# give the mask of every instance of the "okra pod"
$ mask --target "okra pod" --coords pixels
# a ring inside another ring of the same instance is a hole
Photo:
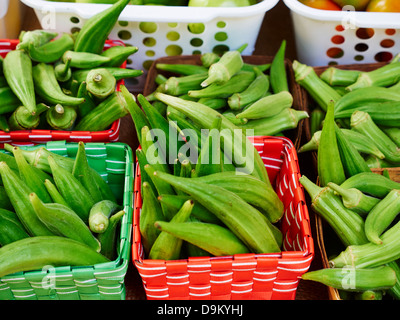
[[[342,69],[334,67],[330,67],[321,73],[320,78],[326,82],[328,84],[332,86],[347,86],[353,84],[357,79],[361,72],[357,70],[350,70]]]
[[[399,81],[400,62],[393,62],[395,63],[390,63],[371,71],[367,71],[361,72],[356,81],[352,84],[346,87],[346,90],[353,91],[361,88],[376,87],[384,87],[392,85]]]
[[[15,210],[14,209],[9,198],[5,189],[3,185],[0,185],[0,209],[13,210]]]
[[[105,232],[98,234],[98,239],[101,245],[101,249],[100,253],[104,256],[110,260],[116,259],[117,251],[118,253],[117,247],[118,243],[117,238],[117,228],[119,225],[125,214],[125,210],[121,210],[111,216],[109,220],[109,226]]]
[[[52,40],[57,37],[58,33],[40,29],[34,29],[36,30],[26,31],[24,30],[20,32],[19,37],[19,42],[17,45],[16,49],[19,50],[23,49],[26,50],[29,46],[29,44],[33,44],[35,46],[39,47],[45,44],[50,42]]]
[[[177,238],[169,233],[160,231],[161,232],[156,239],[153,244],[150,250],[149,255],[149,259],[174,260],[179,258],[182,245],[182,240]],[[184,222],[188,220],[191,214],[192,209],[194,205],[193,200],[187,200],[182,206],[179,211],[175,214],[171,220],[173,222]]]
[[[79,117],[82,118],[86,115],[97,106],[93,98],[87,90],[87,88],[86,81],[82,81],[84,82],[81,82],[78,89],[77,96],[79,98],[84,98],[85,100],[83,103],[78,106],[77,111]]]
[[[61,63],[61,62],[55,65],[54,68],[56,79],[60,82],[66,82],[71,79],[72,75],[71,67],[70,66],[71,60],[69,59],[63,63]]]
[[[101,55],[110,58],[110,61],[106,62],[107,63],[102,64],[102,66],[107,67],[119,67],[132,55],[138,51],[138,47],[134,46],[127,45],[125,46],[119,45],[121,46],[113,46],[102,52]]]
[[[31,59],[36,62],[40,62],[48,64],[53,63],[61,59],[63,55],[67,50],[71,50],[74,46],[74,41],[72,35],[68,33],[63,33],[60,37],[54,40],[40,46],[36,46],[35,44],[29,44],[27,51]]]
[[[124,79],[133,78],[135,78],[143,74],[142,70],[127,68],[113,67],[102,67],[102,69],[104,68],[108,71],[114,76],[117,81]],[[72,73],[72,78],[78,81],[79,83],[86,80],[87,74],[91,71],[96,69],[97,68],[93,69],[82,69],[74,70]]]
[[[258,69],[256,67],[254,70],[256,77],[253,82],[249,84],[249,85],[244,91],[240,92],[234,94],[228,98],[227,102],[229,106],[232,110],[242,110],[245,106],[250,104],[262,98],[269,89],[270,85],[270,81],[268,76]]]
[[[141,241],[145,252],[148,257],[149,252],[155,241],[160,233],[159,229],[155,228],[154,224],[156,221],[160,221],[165,220],[164,214],[160,204],[155,196],[149,183],[143,181],[142,186],[142,207],[140,215],[139,224],[139,228],[141,236]],[[178,208],[176,212],[180,209]]]
[[[380,267],[361,269],[352,267],[346,268],[329,268],[321,269],[304,273],[301,278],[307,280],[316,281],[331,287],[348,291],[355,291],[355,292],[371,290],[387,290],[394,286],[397,280],[396,278],[396,274],[393,269],[387,266],[378,266]]]
[[[341,187],[333,182],[329,182],[328,187],[335,191],[335,193],[339,194],[342,199],[344,206],[349,209],[357,213],[363,217],[367,216],[370,211],[374,208],[381,199],[367,195],[355,188],[350,188],[346,189]]]
[[[400,152],[396,144],[377,126],[368,113],[361,111],[355,111],[351,117],[351,125],[352,129],[357,131],[363,134],[368,137],[371,141],[377,145],[381,151],[385,156],[385,160],[395,163],[400,162]]]
[[[91,69],[96,68],[111,60],[111,58],[98,54],[86,52],[81,52],[70,50],[68,50],[63,53],[62,60],[65,64],[70,59],[70,66],[74,68],[83,69]]]
[[[38,127],[41,121],[41,115],[49,109],[49,107],[43,103],[37,105],[35,114],[33,114],[24,106],[19,107],[12,113],[8,119],[8,123],[11,130],[29,130],[34,129]]]
[[[315,133],[316,132],[322,129],[323,119],[324,121],[325,116],[325,112],[321,110],[322,109],[318,107],[314,109],[313,109],[310,114],[310,134],[312,137]]]
[[[101,263],[109,262],[110,260],[81,242],[68,238],[56,236],[39,236],[35,237],[31,237],[19,240],[0,248],[0,277],[17,272],[37,270],[49,265],[54,266],[92,266]]]
[[[327,112],[327,107],[330,101],[337,102],[342,96],[333,88],[325,82],[318,76],[313,68],[304,64],[302,64],[296,60],[293,63],[293,69],[295,74],[295,78],[296,82],[300,84],[310,95],[316,103],[320,106],[323,111]],[[336,105],[335,110],[336,112]]]
[[[5,115],[0,115],[0,130],[5,131],[3,132],[8,132],[10,131],[10,127],[8,123],[7,119]]]
[[[179,96],[187,93],[191,90],[198,90],[202,89],[201,84],[207,76],[207,73],[197,73],[195,74],[177,77],[172,76],[168,78],[164,84],[164,88],[163,92],[175,96]]]
[[[201,83],[201,87],[206,87],[213,83],[217,84],[221,84],[225,83],[232,78],[233,75],[240,71],[243,65],[243,60],[241,54],[241,52],[237,50],[231,51],[226,51],[221,57],[218,61],[210,65],[208,69],[208,77]]]
[[[340,186],[346,189],[355,188],[365,193],[375,197],[382,198],[386,196],[392,189],[400,189],[400,183],[392,180],[382,175],[377,174],[372,172],[364,172],[355,175],[346,179]]]
[[[223,108],[227,106],[227,100],[224,98],[201,98],[196,101],[200,103],[201,103],[215,110],[218,110]]]
[[[286,40],[283,40],[279,48],[272,61],[270,69],[270,79],[272,91],[276,94],[283,91],[289,91],[288,82],[286,72],[285,62]]]
[[[76,106],[84,102],[84,99],[66,95],[62,90],[56,78],[53,66],[49,64],[39,63],[32,68],[32,74],[34,87],[35,92],[45,101],[49,103],[66,105],[69,106]]]
[[[22,225],[14,220],[15,219],[9,219],[7,216],[3,215],[3,214],[5,210],[0,210],[0,245],[1,247],[13,242],[18,241],[18,240],[30,237],[28,233],[27,233]]]
[[[202,89],[196,90],[192,90],[188,91],[188,96],[195,98],[228,98],[233,94],[245,90],[252,82],[255,78],[255,73],[253,72],[240,71],[234,75],[226,82],[221,84],[215,83],[211,84],[206,87]]]
[[[279,252],[280,248],[277,242],[275,231],[273,231],[272,224],[264,217],[262,213],[250,205],[236,194],[218,186],[195,181],[191,178],[182,178],[161,172],[154,172],[155,177],[162,180],[187,193],[196,201],[197,201],[213,213],[251,250],[256,253]],[[231,210],[233,206],[236,210]],[[242,219],[245,215],[245,220]]]
[[[77,113],[75,108],[70,106],[62,106],[61,104],[57,104],[46,111],[46,120],[50,127],[56,130],[70,130],[74,124],[77,117]]]
[[[74,47],[74,51],[79,52],[86,52],[100,54],[103,50],[105,42],[123,10],[128,4],[130,0],[119,0],[108,8],[94,15],[88,19],[80,30],[75,40]]]
[[[199,247],[215,256],[228,256],[243,253],[249,253],[249,249],[244,245],[242,241],[235,236],[229,229],[219,225],[201,222],[183,222],[179,223],[160,221],[156,221],[155,227],[176,237]]]
[[[115,91],[116,85],[116,79],[107,69],[103,68],[99,68],[90,71],[86,77],[86,81],[87,91],[95,97],[100,99],[104,99],[111,95]]]
[[[362,172],[369,172],[372,170],[368,166],[364,159],[358,151],[334,121],[334,127],[340,158],[346,177],[349,177]]]
[[[95,204],[93,199],[88,192],[71,172],[62,167],[54,160],[53,156],[48,156],[48,162],[50,166],[56,186],[63,197],[67,202],[69,207],[78,214],[79,217],[87,224],[89,214],[91,207]]]
[[[373,243],[378,244],[382,244],[381,235],[389,226],[394,220],[400,211],[400,190],[396,189],[393,189],[370,211],[366,218],[365,223],[365,232],[368,239]]]
[[[20,50],[13,50],[8,52],[3,61],[3,72],[9,86],[13,92],[18,98],[25,107],[33,114],[36,112],[36,99],[34,83],[33,76],[33,71],[32,62],[28,55],[24,51]]]
[[[58,203],[68,207],[68,204],[60,193],[57,188],[53,183],[53,182],[47,179],[44,182],[44,184],[46,188],[52,199],[52,203]]]
[[[180,75],[185,76],[189,75],[206,73],[207,75],[208,69],[208,68],[204,66],[200,65],[188,64],[181,64],[177,63],[173,64],[162,63],[158,63],[154,66],[159,70],[166,71],[174,73]]]
[[[98,252],[100,251],[100,244],[83,220],[71,209],[69,207],[56,203],[43,203],[35,193],[30,193],[29,199],[39,219],[56,235],[66,237],[83,243],[92,249]]]
[[[364,228],[364,220],[356,213],[345,207],[341,199],[334,192],[331,188],[327,187],[322,188],[315,184],[304,175],[299,178],[299,181],[308,193],[311,199],[311,208],[327,222],[332,228],[338,237],[345,246],[356,244],[363,244],[369,242],[365,235]]]
[[[257,119],[271,117],[277,115],[285,109],[289,108],[293,106],[293,98],[292,94],[288,91],[281,91],[278,93],[272,94],[261,98],[256,101],[250,105],[243,111],[236,115],[237,118]]]
[[[400,147],[400,128],[398,127],[380,127],[385,134],[390,137],[395,144],[399,147]]]
[[[90,211],[89,216],[88,225],[90,230],[95,233],[104,233],[107,229],[109,225],[109,220],[110,216],[116,212],[121,209],[119,205],[113,201],[107,200],[100,200],[94,204]]]
[[[4,187],[16,213],[19,219],[27,231],[32,236],[48,236],[54,234],[39,220],[29,200],[29,195],[32,191],[5,162],[1,160],[0,165],[0,172]]]
[[[22,104],[14,93],[12,89],[7,85],[6,87],[1,87],[0,90],[0,115],[12,112],[18,107]]]

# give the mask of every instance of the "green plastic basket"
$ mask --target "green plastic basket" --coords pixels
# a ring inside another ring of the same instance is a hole
[[[122,219],[119,237],[118,256],[114,261],[91,266],[77,267],[68,266],[14,273],[0,278],[0,300],[125,300],[126,292],[124,280],[129,263],[131,245],[133,208],[133,192],[134,164],[132,151],[130,147],[123,143],[86,143],[85,147],[89,163],[109,184],[118,201],[123,204],[126,213]],[[43,146],[51,151],[65,156],[74,157],[77,152],[78,144],[61,141],[53,141],[45,144],[33,146],[20,146],[22,148],[31,150]]]

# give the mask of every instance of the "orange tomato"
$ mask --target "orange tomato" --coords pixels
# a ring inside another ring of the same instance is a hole
[[[298,0],[303,4],[313,8],[325,10],[335,10],[337,11],[342,9],[337,5],[337,4],[330,0]]]
[[[368,6],[367,7],[366,11],[375,12],[400,12],[400,1],[398,0],[371,0]]]
[[[356,11],[360,11],[365,10],[365,9],[370,1],[371,0],[332,0],[342,8],[345,6],[353,6]]]

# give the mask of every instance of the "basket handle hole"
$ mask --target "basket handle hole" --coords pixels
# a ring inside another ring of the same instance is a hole
[[[387,35],[391,36],[395,34],[396,32],[396,30],[394,29],[386,29],[385,32]]]
[[[391,52],[383,51],[382,52],[378,52],[375,56],[375,60],[378,62],[387,62],[392,60],[393,58],[393,54]]]
[[[345,38],[343,36],[339,35],[336,35],[331,38],[331,42],[335,44],[343,44],[345,42]]]
[[[364,52],[368,50],[369,46],[367,44],[363,43],[359,43],[355,45],[355,50],[359,52]]]
[[[383,39],[380,44],[382,46],[380,47],[386,48],[390,48],[394,46],[395,45],[395,41],[391,39]]]
[[[358,28],[356,32],[356,36],[360,39],[369,39],[373,37],[375,33],[374,29],[372,28]]]
[[[335,59],[337,59],[343,57],[344,53],[343,49],[336,47],[332,47],[328,49],[326,53],[328,57]]]

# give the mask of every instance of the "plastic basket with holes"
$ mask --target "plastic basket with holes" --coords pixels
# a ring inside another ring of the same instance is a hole
[[[205,299],[210,300],[235,300],[239,299],[264,300],[291,300],[295,298],[300,276],[308,270],[314,256],[314,244],[311,232],[308,210],[305,200],[304,190],[298,180],[301,175],[296,151],[292,143],[289,139],[281,137],[272,137],[258,136],[249,138],[262,157],[271,182],[284,205],[284,216],[281,220],[279,226],[284,236],[281,253],[239,254],[232,256],[212,257],[190,257],[186,259],[174,260],[165,260],[145,259],[139,227],[139,222],[142,204],[140,170],[137,165],[134,188],[135,200],[133,227],[132,258],[143,283],[147,298],[151,300],[176,300],[180,299],[193,300]]]
[[[128,5],[121,14],[118,22],[110,34],[110,38],[124,41],[126,44],[135,46],[140,49],[128,60],[127,68],[140,69],[144,71],[143,76],[136,78],[128,83],[133,87],[141,90],[144,86],[146,71],[154,60],[162,56],[185,55],[215,51],[220,52],[230,49],[237,49],[245,43],[249,44],[242,54],[251,55],[254,50],[259,31],[266,12],[274,7],[280,0],[263,0],[254,5],[245,7],[196,7],[141,5]],[[50,29],[59,32],[69,32],[80,29],[87,19],[110,6],[103,4],[76,3],[39,0],[20,0],[26,5],[33,8],[43,29]],[[199,23],[196,28],[191,27],[190,23]]]
[[[298,60],[308,65],[317,66],[342,64],[369,63],[389,61],[400,51],[400,13],[368,12],[354,11],[351,6],[344,7],[342,11],[334,11],[315,9],[307,6],[296,0],[282,0],[290,10],[294,28]]]

